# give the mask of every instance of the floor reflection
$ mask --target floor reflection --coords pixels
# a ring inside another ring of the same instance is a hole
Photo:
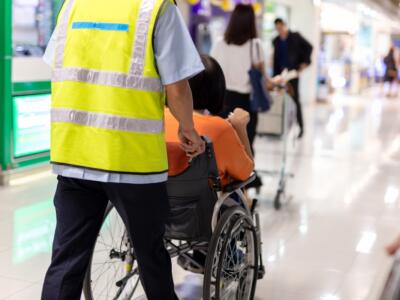
[[[30,259],[41,254],[46,254],[51,253],[52,244],[56,223],[56,218],[52,199],[51,200],[36,203],[19,208],[14,211],[13,220],[13,225],[14,229],[13,236],[13,262],[16,264],[21,264]]]

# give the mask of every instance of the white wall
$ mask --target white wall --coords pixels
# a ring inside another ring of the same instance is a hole
[[[43,81],[47,81],[51,80],[51,68],[43,61],[42,57],[14,57],[12,63],[12,82],[22,82]]]

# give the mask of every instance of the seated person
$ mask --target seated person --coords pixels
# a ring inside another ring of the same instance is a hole
[[[189,80],[193,96],[194,114],[193,116],[195,128],[199,134],[210,138],[213,143],[217,165],[223,186],[235,180],[244,181],[249,178],[254,169],[254,162],[247,133],[247,126],[250,120],[249,113],[241,109],[235,109],[226,120],[217,116],[223,109],[226,88],[225,83],[225,78],[222,69],[215,59],[208,56],[202,55],[202,61],[206,70]],[[180,174],[186,170],[189,166],[189,159],[181,147],[180,140],[177,133],[179,125],[168,109],[166,109],[165,119],[166,133],[166,138],[168,150],[169,170],[169,176],[175,176]],[[193,264],[184,256],[178,256],[178,264],[185,269],[195,273],[203,273],[204,267],[205,262],[206,256],[199,251],[193,251],[193,258],[198,264]],[[251,209],[254,207],[253,202],[248,200],[248,204]]]
[[[199,134],[210,138],[213,144],[218,168],[223,186],[235,180],[244,181],[249,178],[254,169],[254,163],[246,128],[250,120],[248,112],[241,109],[235,109],[226,120],[216,116],[222,111],[223,107],[226,88],[225,85],[225,78],[222,69],[215,59],[208,56],[203,55],[202,60],[206,70],[189,80],[189,83],[193,94],[194,114],[193,118],[195,127]],[[168,109],[165,114],[166,134],[166,138],[168,147],[169,175],[172,176],[178,175],[188,168],[189,164],[189,159],[184,151],[180,148],[180,141],[177,134],[179,125]]]

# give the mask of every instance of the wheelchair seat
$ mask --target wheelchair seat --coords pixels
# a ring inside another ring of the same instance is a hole
[[[217,200],[217,192],[221,189],[220,181],[212,143],[206,137],[206,151],[194,159],[186,170],[182,173],[176,176],[169,177],[167,184],[167,189],[170,208],[170,213],[166,229],[165,237],[169,239],[193,241],[209,241],[212,235],[211,222],[214,206]]]

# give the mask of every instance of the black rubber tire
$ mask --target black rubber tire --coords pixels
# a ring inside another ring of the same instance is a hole
[[[205,270],[203,288],[203,300],[219,300],[218,298],[212,297],[211,292],[212,281],[213,273],[212,275],[213,269],[214,257],[216,253],[220,238],[223,232],[228,228],[228,233],[232,228],[234,223],[240,218],[245,219],[249,226],[251,226],[253,236],[254,262],[255,267],[254,274],[251,285],[250,300],[254,299],[257,281],[258,273],[258,259],[259,259],[257,235],[253,222],[252,218],[248,216],[245,210],[239,206],[235,206],[230,208],[224,212],[218,222],[210,242],[205,266]],[[227,241],[223,242],[226,246]]]
[[[276,210],[280,210],[282,205],[282,194],[284,194],[280,191],[278,191],[275,197],[274,202],[274,207]]]

